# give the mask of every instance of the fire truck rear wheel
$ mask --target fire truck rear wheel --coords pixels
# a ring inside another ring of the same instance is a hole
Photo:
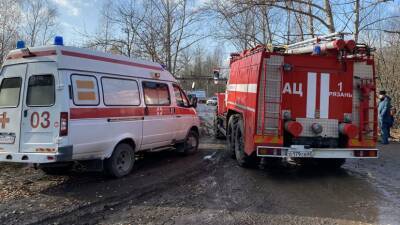
[[[129,144],[125,143],[122,143],[118,144],[110,158],[106,159],[105,162],[105,166],[106,170],[110,176],[117,178],[125,176],[129,174],[132,170],[134,165],[135,159],[134,151],[133,149]]]
[[[226,149],[229,155],[234,159],[235,157],[235,132],[238,118],[237,115],[232,115],[229,119],[226,134]]]
[[[236,159],[238,163],[241,167],[255,167],[259,165],[260,161],[260,159],[253,154],[248,156],[246,152],[245,154],[244,131],[244,126],[243,121],[241,117],[239,117],[237,122],[235,134],[235,153]]]

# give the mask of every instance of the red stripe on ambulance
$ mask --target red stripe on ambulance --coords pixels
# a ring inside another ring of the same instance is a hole
[[[24,58],[37,57],[50,56],[55,55],[57,54],[55,50],[50,50],[46,51],[35,51],[28,53],[20,53],[12,54],[7,57],[7,60],[18,59]]]
[[[137,63],[128,61],[121,60],[110,58],[99,56],[81,53],[63,50],[61,50],[61,54],[64,55],[74,57],[83,58],[87,59],[100,61],[118,64],[136,67],[161,71],[163,69],[160,67],[154,66]]]
[[[123,117],[148,116],[156,116],[179,115],[196,115],[196,111],[191,108],[186,108],[163,106],[150,106],[146,111],[146,107],[126,108],[71,108],[70,113],[70,119],[89,119],[102,118]]]

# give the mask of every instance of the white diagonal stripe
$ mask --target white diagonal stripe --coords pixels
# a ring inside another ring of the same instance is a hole
[[[320,118],[328,118],[329,116],[329,100],[330,78],[330,74],[328,73],[321,73],[321,79],[320,98]]]
[[[307,89],[307,94],[306,113],[306,117],[309,118],[315,118],[316,100],[316,90],[317,74],[313,72],[309,72],[308,74]]]
[[[238,104],[234,102],[230,101],[226,102],[228,103],[236,106],[239,108],[253,112],[255,112],[255,109],[244,105]]]
[[[230,84],[227,86],[227,90],[230,91],[242,92],[249,93],[257,93],[257,84]]]

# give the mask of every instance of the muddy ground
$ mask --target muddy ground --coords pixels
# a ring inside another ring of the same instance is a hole
[[[382,147],[381,156],[379,160],[348,160],[342,169],[335,171],[316,169],[304,169],[290,165],[271,169],[242,169],[224,151],[224,141],[213,139],[209,130],[214,108],[200,105],[198,109],[203,119],[203,127],[200,151],[194,155],[183,157],[173,152],[164,152],[148,154],[136,163],[134,172],[127,177],[118,180],[106,178],[102,173],[92,173],[74,172],[66,176],[49,176],[29,166],[20,166],[0,163],[0,224],[308,224],[400,224],[400,144],[395,143]]]

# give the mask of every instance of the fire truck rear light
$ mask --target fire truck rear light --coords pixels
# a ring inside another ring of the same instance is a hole
[[[357,137],[359,131],[356,125],[352,124],[340,124],[339,127],[340,132],[345,135],[352,139],[353,138]]]
[[[301,123],[294,121],[289,121],[285,123],[285,130],[289,132],[289,133],[295,137],[297,137],[301,134],[303,130],[303,125],[302,127]]]
[[[354,156],[357,157],[377,157],[377,150],[355,150],[354,152]]]
[[[66,112],[61,112],[60,115],[60,130],[59,135],[62,136],[67,136],[68,134],[68,113]]]
[[[270,148],[266,149],[268,148],[261,148],[258,150],[258,154],[261,155],[278,155],[278,156],[282,155],[282,150],[278,148],[276,149]]]

